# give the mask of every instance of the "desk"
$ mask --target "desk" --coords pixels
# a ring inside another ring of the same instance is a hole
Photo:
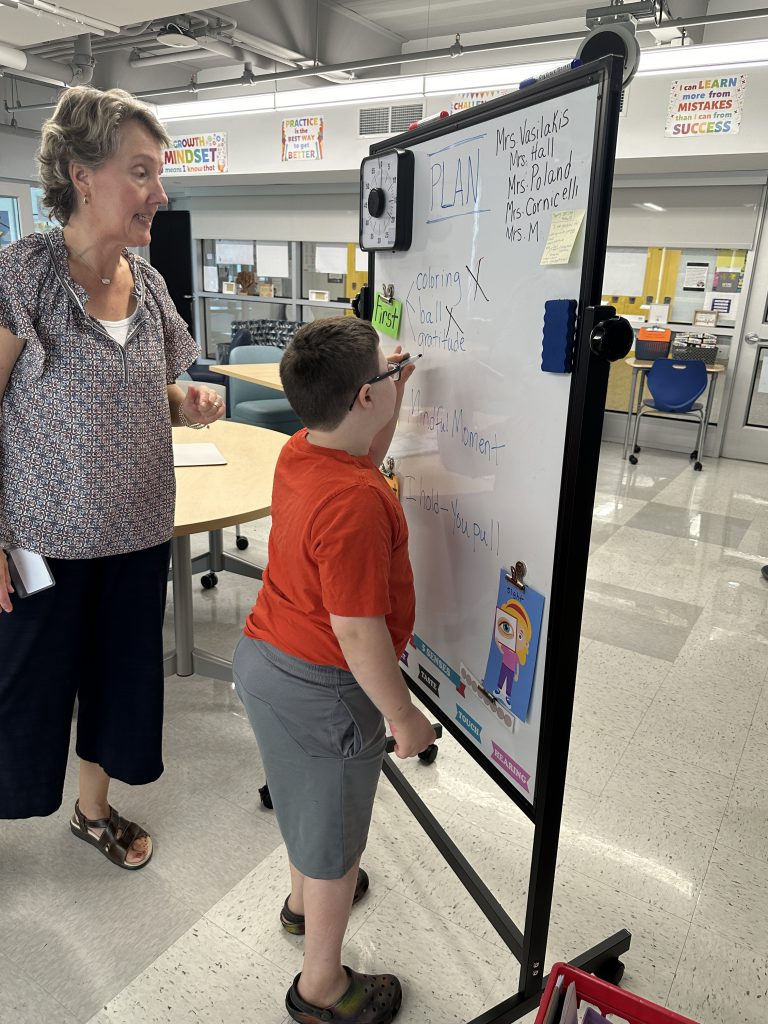
[[[164,673],[185,676],[196,673],[228,681],[232,679],[231,662],[195,647],[192,595],[192,569],[190,534],[220,531],[225,527],[255,520],[270,515],[273,477],[277,458],[288,437],[275,431],[221,419],[205,431],[174,427],[174,443],[214,442],[227,460],[226,466],[180,467],[176,470],[177,491],[172,549],[175,649],[164,656]],[[260,569],[245,562],[256,578],[261,578]]]
[[[232,364],[211,366],[211,369],[215,372],[254,384],[258,384],[281,392],[284,390],[279,376],[279,363],[256,363],[254,364]]]
[[[628,406],[622,460],[627,458],[633,418],[638,416],[642,403],[646,377],[648,372],[653,365],[653,361],[638,360],[634,355],[625,359],[625,363],[632,369],[632,379]],[[699,447],[699,459],[703,458],[703,451],[706,432],[710,417],[718,374],[725,372],[726,367],[722,364],[706,364],[709,385],[704,413],[703,427]],[[639,389],[636,388],[638,375],[640,376]]]

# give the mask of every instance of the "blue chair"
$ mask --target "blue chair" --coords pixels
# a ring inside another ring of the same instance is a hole
[[[232,377],[230,381],[230,416],[232,420],[275,430],[289,435],[295,433],[303,425],[285,397],[276,397],[277,393],[274,389],[242,381]],[[262,363],[279,363],[284,351],[276,346],[256,345],[250,346],[244,345],[230,351],[230,365]]]
[[[652,397],[643,401],[635,422],[633,446],[633,452],[628,459],[633,465],[637,464],[638,442],[640,419],[646,410],[669,413],[685,418],[697,419],[699,424],[697,446],[689,458],[696,460],[693,469],[699,471],[703,468],[699,458],[703,453],[706,426],[703,404],[696,401],[707,388],[707,372],[705,362],[698,360],[683,360],[659,359],[654,361],[647,375],[647,383]]]

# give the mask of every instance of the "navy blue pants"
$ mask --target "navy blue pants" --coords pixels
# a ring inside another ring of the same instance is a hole
[[[130,784],[147,784],[162,775],[162,729],[164,688],[162,630],[170,555],[170,542],[140,551],[89,560],[48,559],[56,586],[22,600],[11,594],[13,612],[0,614],[0,819],[50,815],[61,806],[75,698],[78,702],[76,751],[82,759],[100,764],[109,776]]]

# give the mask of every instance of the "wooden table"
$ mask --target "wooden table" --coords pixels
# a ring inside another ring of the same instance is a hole
[[[624,361],[632,370],[632,379],[628,407],[622,458],[627,459],[633,417],[637,418],[642,405],[646,377],[648,372],[653,365],[653,361],[640,360],[633,356],[629,356]],[[699,458],[703,458],[703,450],[706,431],[711,413],[717,378],[719,374],[725,371],[726,367],[722,364],[706,364],[709,383],[701,435],[699,443]],[[637,385],[638,374],[640,378],[638,389]]]
[[[268,363],[216,365],[209,368],[215,372],[254,384],[259,384],[282,392],[284,390],[279,375],[279,363]]]
[[[177,489],[174,532],[172,545],[175,649],[164,657],[165,674],[189,675],[196,673],[228,681],[232,679],[231,662],[195,647],[192,595],[192,567],[190,534],[208,532],[221,543],[221,530],[226,527],[255,520],[270,515],[274,471],[278,456],[289,437],[275,431],[221,419],[205,431],[174,427],[173,438],[175,444],[211,442],[217,446],[227,460],[225,466],[179,467],[175,470]],[[261,579],[261,569],[232,555],[213,552],[201,558],[211,559],[218,553],[221,568],[230,568]]]

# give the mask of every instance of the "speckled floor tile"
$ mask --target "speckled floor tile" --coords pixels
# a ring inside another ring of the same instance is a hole
[[[42,1021],[49,1021],[58,1024],[75,1024],[81,1018],[72,1014],[56,999],[37,984],[16,965],[0,955],[0,1020],[13,1024],[38,1024]]]
[[[629,556],[623,556],[607,550],[602,546],[590,552],[587,575],[588,582],[608,583],[633,589],[637,589],[641,583],[647,569],[647,564],[639,565]]]
[[[675,757],[693,765],[732,778],[736,773],[747,736],[747,727],[736,724],[726,717],[714,718],[708,713],[695,707],[685,707],[681,705],[668,705],[659,700],[655,700],[635,735],[638,746],[659,751],[663,753],[671,751]]]
[[[764,861],[733,850],[719,842],[713,853],[692,924],[716,930],[721,937],[745,944],[759,954],[768,958],[768,872]]]
[[[635,514],[628,522],[627,527],[639,531],[651,533],[666,537],[691,537],[709,543],[737,547],[751,523],[751,519],[744,518],[662,504],[658,498]]]
[[[524,918],[531,850],[530,845],[519,844],[506,837],[497,837],[476,828],[469,822],[456,819],[448,833],[515,923],[521,928]],[[415,859],[396,886],[396,891],[433,912],[445,921],[461,927],[495,945],[505,948],[502,940],[481,913],[472,899],[434,847],[430,845]]]
[[[702,1024],[765,1024],[768,1004],[768,958],[733,939],[724,942],[719,932],[694,926],[688,935],[668,1000],[670,1008]]]
[[[669,536],[663,536],[627,525],[622,525],[602,547],[603,554],[631,560],[637,567],[644,566],[653,566],[663,563],[666,550],[672,546],[673,538]],[[639,510],[630,522],[632,522],[646,510]]]
[[[285,1018],[284,997],[294,977],[288,971],[280,969],[204,918],[195,925],[102,1010],[110,1022],[142,1024],[232,1024],[236,1021],[258,1020],[259,1024],[280,1024]]]
[[[737,774],[722,823],[720,839],[721,845],[731,848],[749,856],[768,862],[768,786],[765,778]]]
[[[698,474],[696,480],[692,483],[682,475],[670,483],[656,495],[655,501],[662,504],[681,507],[693,511],[704,511],[738,518],[753,519],[765,506],[765,488],[759,494],[756,488],[745,486],[733,478],[729,481],[726,474],[713,473],[711,460],[706,473]]]
[[[590,555],[608,541],[620,528],[619,524],[597,520],[593,520],[590,539]]]
[[[596,640],[671,662],[678,656],[701,612],[701,606],[643,593],[627,587],[587,579],[581,633]]]
[[[628,689],[617,690],[611,679],[583,676],[579,676],[576,689],[573,720],[573,730],[586,732],[596,728],[606,729],[619,736],[631,737],[639,725],[653,698],[647,689],[639,689],[635,691]]]
[[[688,667],[693,675],[711,674],[716,671],[720,676],[729,678],[734,676],[755,681],[764,681],[768,672],[768,642],[746,636],[742,631],[714,616],[711,611],[703,614],[690,633],[676,659],[676,667]]]
[[[702,674],[692,670],[690,665],[684,664],[672,668],[654,698],[654,704],[668,707],[690,708],[719,720],[731,721],[737,727],[747,729],[751,724],[755,711],[762,683],[748,676],[736,676],[724,677],[718,670]]]
[[[623,525],[638,511],[645,505],[646,501],[642,499],[633,498],[597,488],[593,509],[593,522]]]
[[[759,697],[752,723],[752,729],[768,733],[768,684],[764,684]]]
[[[113,996],[182,934],[199,916],[196,910],[174,898],[168,885],[154,877],[151,864],[139,874],[120,871],[82,842],[68,851],[72,858],[82,859],[83,875],[81,882],[63,885],[54,868],[52,891],[39,880],[37,892],[13,883],[9,886],[10,898],[4,898],[0,916],[0,950],[42,988],[54,995],[76,1018],[87,1018],[97,1011],[100,1004]],[[9,874],[3,864],[4,881],[20,877],[17,871]]]
[[[627,968],[622,983],[627,989],[654,1001],[665,1002],[689,926],[687,922],[647,903],[632,897],[563,865],[558,869],[552,912],[549,943],[546,962],[566,961],[608,938],[622,928],[627,928],[633,937],[630,949],[622,958]]]
[[[756,779],[764,783],[768,776],[768,736],[762,730],[753,728],[748,734],[739,765],[737,775],[737,781],[751,781]]]
[[[666,752],[648,748],[634,739],[627,748],[603,793],[604,799],[651,817],[664,826],[687,830],[708,839],[716,836],[722,822],[732,785],[732,779],[687,763]]]
[[[686,920],[691,919],[715,842],[715,833],[708,839],[680,828],[673,828],[637,807],[626,807],[622,801],[603,797],[594,816],[580,832],[568,836],[562,852],[563,865]]]
[[[589,648],[579,659],[577,688],[583,678],[605,681],[617,690],[630,692],[646,699],[652,698],[670,670],[670,663],[666,660],[594,639]]]
[[[568,783],[594,796],[600,796],[621,759],[631,738],[627,734],[619,736],[609,729],[593,729],[583,730],[577,727],[571,734],[567,777]]]
[[[353,968],[367,973],[383,970],[394,972],[401,979],[404,991],[403,1004],[398,1020],[406,1024],[460,1024],[478,1014],[486,1004],[488,995],[501,970],[509,962],[511,972],[516,974],[516,963],[509,953],[435,914],[423,906],[396,892],[391,892],[347,942],[343,950],[344,961]]]

